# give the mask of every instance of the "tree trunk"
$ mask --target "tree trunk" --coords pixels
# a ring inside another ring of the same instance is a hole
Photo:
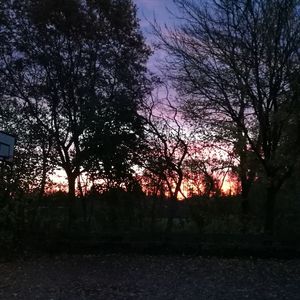
[[[37,199],[35,201],[32,206],[31,212],[32,212],[30,220],[30,231],[32,232],[36,226],[36,219],[38,210],[40,206],[41,201],[45,193],[45,188],[47,180],[47,160],[45,156],[45,152],[43,149],[43,155],[42,174],[42,178],[41,182]]]
[[[249,218],[250,207],[249,202],[249,195],[250,187],[251,183],[246,180],[248,179],[244,178],[241,178],[241,184],[242,188],[241,193],[241,221],[241,227],[242,225],[241,231],[242,233],[246,233],[248,228]]]
[[[170,201],[169,214],[167,223],[165,232],[167,233],[165,234],[170,234],[172,232],[174,223],[174,218],[176,213],[177,207],[177,198],[174,196],[173,195],[170,199]]]
[[[265,217],[264,232],[269,235],[272,236],[274,233],[274,218],[275,208],[277,189],[273,186],[271,185],[267,190],[267,198],[265,204]]]
[[[76,177],[78,177],[73,174],[69,174],[68,177],[68,231],[70,231],[72,222],[73,220],[73,211],[72,209],[75,201],[76,191],[75,187]]]
[[[69,200],[72,201],[74,200],[75,196],[75,188],[76,176],[73,174],[69,175],[68,176],[68,192]]]
[[[159,196],[155,195],[153,197],[151,209],[151,232],[154,232],[155,231],[156,215],[156,204],[158,199],[156,198]]]
[[[241,185],[242,189],[241,191],[242,203],[241,207],[243,216],[244,215],[248,215],[249,213],[249,200],[248,196],[250,191],[250,187],[251,183],[247,180],[246,176],[242,176],[241,179]]]
[[[81,183],[80,176],[78,178],[77,185],[78,183],[78,188],[80,195],[81,204],[83,216],[83,223],[84,229],[86,233],[89,233],[88,213],[87,210],[87,200],[85,195],[84,195]]]

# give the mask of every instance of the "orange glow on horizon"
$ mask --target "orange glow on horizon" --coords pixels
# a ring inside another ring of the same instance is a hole
[[[57,192],[68,192],[68,182],[63,170],[57,170],[50,178],[50,182],[46,186],[45,193],[49,194]],[[178,195],[178,200],[181,201],[186,199],[192,196],[203,195],[204,193],[204,188],[203,184],[194,182],[191,179],[185,178],[181,185],[181,190]],[[239,184],[236,178],[233,178],[227,174],[222,179],[216,180],[218,186],[217,187],[223,195],[237,195],[239,192]],[[149,185],[146,178],[139,174],[136,178],[141,185],[144,192],[149,195],[154,194]],[[85,191],[90,190],[90,185],[85,184]],[[86,181],[85,177],[81,175],[81,180]],[[76,183],[77,194],[79,194],[77,181]],[[165,192],[166,196],[168,197],[168,192]]]

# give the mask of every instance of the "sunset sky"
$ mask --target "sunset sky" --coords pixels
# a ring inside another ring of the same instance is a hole
[[[158,23],[162,26],[166,25],[171,27],[176,21],[176,17],[171,14],[171,12],[176,13],[176,7],[173,2],[173,0],[134,0],[137,6],[138,12],[138,17],[140,20],[140,25],[143,32],[146,38],[148,44],[151,46],[151,43],[155,37],[151,31],[151,23],[155,18]],[[62,170],[57,170],[54,175],[50,177],[54,184],[55,185],[50,185],[50,190],[67,190],[67,182],[65,172]],[[159,74],[160,71],[159,68],[161,65],[160,60],[164,57],[164,53],[157,51],[155,51],[149,61],[148,66],[152,72]],[[223,192],[227,193],[231,193],[236,190],[234,181],[233,183],[227,175],[223,182],[222,188]],[[190,183],[184,180],[182,188],[184,194],[187,194],[190,187]],[[84,176],[80,179],[84,182],[85,180]],[[174,95],[176,94],[174,91]]]
[[[138,17],[140,20],[140,25],[143,32],[149,45],[155,40],[151,27],[151,24],[155,19],[159,25],[163,27],[166,25],[171,27],[177,23],[178,25],[178,20],[176,20],[176,15],[178,15],[178,10],[173,0],[133,0],[137,6]],[[154,54],[150,57],[148,65],[151,71],[156,73],[160,72],[159,68],[161,65],[161,61],[164,57],[164,53],[156,51],[155,50]],[[228,176],[226,176],[224,181],[222,187],[223,192],[227,193],[231,193],[235,191],[235,182],[232,182]],[[183,187],[184,192],[187,192],[187,186],[188,182],[184,182]]]

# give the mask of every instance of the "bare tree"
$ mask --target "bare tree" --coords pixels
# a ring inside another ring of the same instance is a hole
[[[185,162],[185,170],[186,177],[190,184],[192,195],[200,195],[206,197],[213,197],[220,196],[223,192],[229,192],[224,190],[225,186],[225,181],[232,172],[234,165],[234,157],[231,153],[227,153],[227,149],[222,149],[224,148],[219,146],[218,148],[216,144],[211,144],[204,140],[199,145],[199,141],[196,136],[190,147],[189,155]]]
[[[179,112],[175,105],[170,101],[169,96],[168,89],[166,89],[165,96],[155,95],[152,94],[144,104],[143,111],[144,120],[146,133],[147,145],[142,166],[149,172],[155,175],[159,185],[165,185],[163,189],[166,193],[170,201],[169,211],[169,215],[166,228],[166,232],[171,232],[173,227],[173,223],[177,207],[177,202],[179,197],[186,197],[182,190],[182,185],[184,178],[184,162],[187,156],[189,148],[189,136],[193,134],[187,131]]]
[[[250,163],[253,153],[264,171],[266,187],[265,218],[265,231],[273,234],[274,213],[276,196],[282,185],[292,173],[299,151],[299,135],[293,133],[291,128],[299,132],[299,68],[300,30],[299,1],[289,0],[280,1],[276,0],[265,1],[259,0],[219,0],[198,2],[186,0],[176,0],[182,14],[180,27],[173,30],[167,28],[167,35],[157,28],[161,46],[171,55],[169,59],[169,76],[180,93],[187,115],[202,126],[204,135],[210,131],[212,137],[217,136],[234,143],[240,159],[240,175],[244,196],[248,193],[255,169]]]

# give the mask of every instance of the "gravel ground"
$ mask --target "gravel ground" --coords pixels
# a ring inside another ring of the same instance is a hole
[[[243,299],[300,299],[300,260],[235,259],[208,258],[184,256],[157,256],[135,255],[116,255],[109,255],[63,256],[5,263],[0,263],[0,300],[22,299],[31,300],[37,299],[50,300],[115,299]]]

